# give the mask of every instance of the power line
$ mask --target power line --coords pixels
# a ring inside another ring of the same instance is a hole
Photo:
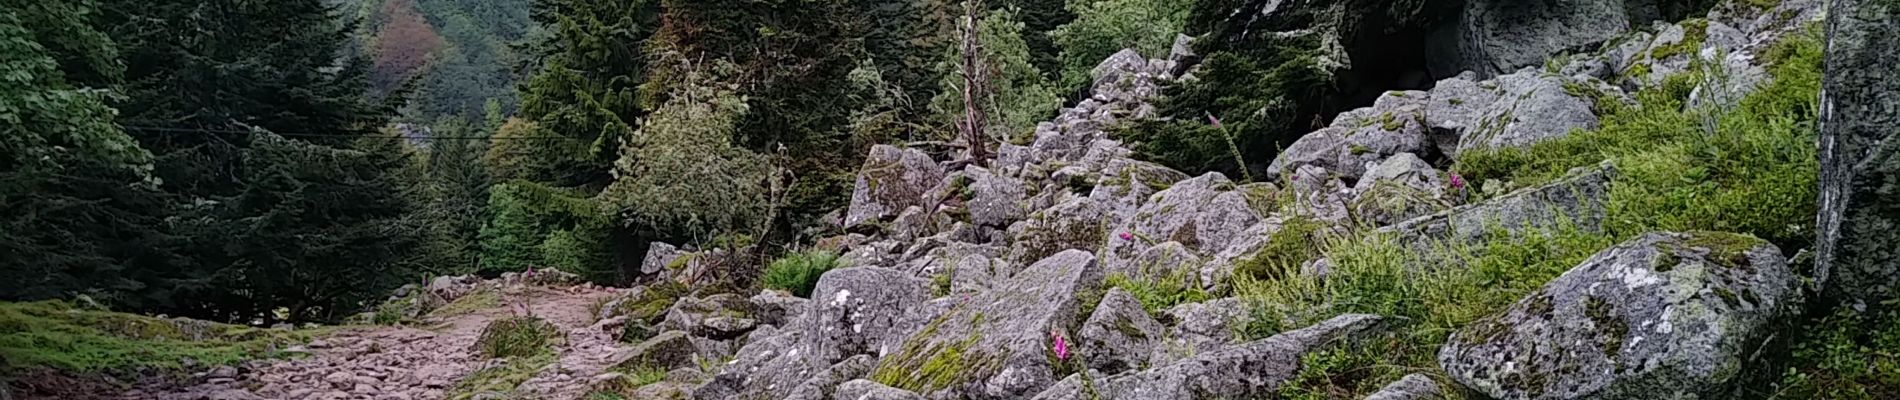
[[[399,135],[391,136],[313,133],[264,131],[281,136],[290,137],[323,138],[375,138],[398,139],[431,140],[580,140],[577,138],[554,136],[530,137],[461,136],[413,136]],[[253,134],[255,131],[195,128],[177,128],[130,125],[123,125],[123,129],[151,132],[176,133],[217,133],[240,134]]]

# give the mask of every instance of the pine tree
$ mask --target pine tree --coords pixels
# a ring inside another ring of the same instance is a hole
[[[0,1],[10,12],[0,14],[0,53],[9,55],[0,61],[0,233],[0,275],[13,278],[0,281],[0,300],[34,300],[86,294],[113,304],[152,307],[166,301],[164,282],[178,278],[168,266],[171,239],[159,230],[165,205],[149,178],[152,156],[110,120],[114,113],[101,90],[116,84],[121,74],[115,44],[92,25],[98,15],[93,1],[50,2]]]

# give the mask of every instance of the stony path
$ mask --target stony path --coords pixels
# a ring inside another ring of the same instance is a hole
[[[518,288],[506,290],[504,305],[449,317],[431,318],[419,327],[368,327],[347,329],[292,350],[309,352],[310,356],[289,360],[253,363],[242,369],[228,367],[195,376],[182,387],[140,387],[122,394],[120,399],[191,400],[431,400],[446,399],[456,382],[492,361],[482,360],[472,349],[487,323],[519,313],[511,303],[527,297],[534,315],[554,323],[567,333],[567,343],[557,348],[562,358],[520,386],[519,392],[548,400],[578,399],[583,394],[588,380],[604,371],[616,345],[611,335],[595,325],[588,306],[615,294],[614,289],[582,286],[573,288]]]

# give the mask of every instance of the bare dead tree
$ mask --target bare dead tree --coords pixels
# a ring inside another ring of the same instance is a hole
[[[964,0],[966,15],[959,27],[962,38],[962,53],[960,69],[964,80],[962,90],[965,113],[959,122],[959,127],[969,146],[970,162],[977,164],[984,164],[983,160],[988,159],[986,133],[987,117],[984,106],[979,102],[986,97],[989,90],[988,62],[984,59],[980,37],[980,14],[983,9],[982,0]]]

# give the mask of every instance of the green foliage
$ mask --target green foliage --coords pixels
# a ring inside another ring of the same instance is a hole
[[[323,331],[282,331],[178,319],[168,319],[82,308],[62,301],[45,301],[28,303],[0,303],[0,361],[0,373],[15,373],[27,370],[45,368],[76,372],[129,372],[149,368],[164,371],[182,371],[187,365],[232,365],[245,360],[279,355],[270,352],[274,349],[308,340]]]
[[[809,250],[790,254],[773,262],[766,268],[762,282],[766,288],[785,290],[799,297],[809,297],[814,289],[820,277],[826,272],[839,266],[839,256],[835,253],[823,250]]]
[[[1119,288],[1134,296],[1149,313],[1157,313],[1180,304],[1198,303],[1214,299],[1213,295],[1200,287],[1196,281],[1187,275],[1189,269],[1183,268],[1167,277],[1156,279],[1147,279],[1131,278],[1123,274],[1112,274],[1103,282],[1106,288]]]
[[[1721,73],[1707,68],[1669,78],[1663,84],[1637,93],[1640,105],[1607,115],[1600,130],[1584,131],[1525,149],[1476,151],[1461,155],[1454,169],[1474,183],[1494,178],[1524,186],[1552,180],[1572,168],[1614,159],[1622,174],[1612,189],[1609,226],[1621,236],[1652,229],[1748,232],[1781,244],[1810,242],[1819,166],[1815,148],[1822,52],[1818,29],[1805,34],[1793,35],[1764,52],[1775,80],[1732,107],[1687,107],[1687,94],[1710,73]]]
[[[1900,355],[1893,352],[1900,347],[1900,313],[1889,311],[1864,314],[1844,309],[1802,329],[1803,339],[1793,344],[1793,357],[1789,362],[1790,368],[1783,374],[1770,399],[1816,399],[1873,400],[1900,391]]]
[[[1298,271],[1304,262],[1318,258],[1323,250],[1325,235],[1325,224],[1308,216],[1294,216],[1284,222],[1282,229],[1272,235],[1261,249],[1252,255],[1237,262],[1235,273],[1259,279],[1274,279],[1283,277],[1286,271]]]
[[[1018,21],[1018,10],[1002,9],[990,12],[982,18],[978,31],[983,51],[983,60],[988,62],[985,73],[989,79],[989,93],[980,94],[988,116],[988,135],[993,138],[1012,139],[1031,135],[1036,124],[1047,119],[1061,106],[1062,100],[1047,81],[1044,75],[1032,62],[1028,46],[1025,40],[1024,23]],[[961,89],[965,78],[960,68],[962,54],[960,49],[949,49],[939,67],[945,69],[937,96],[931,100],[930,108],[942,126],[953,126],[965,113]],[[945,128],[944,132],[954,134],[954,128]]]
[[[607,381],[594,384],[590,389],[589,399],[624,399],[633,398],[634,391],[644,386],[659,382],[666,379],[668,371],[661,368],[644,366],[628,371],[615,371],[622,373],[620,377]]]
[[[1283,264],[1265,280],[1238,274],[1234,283],[1235,293],[1247,302],[1256,321],[1241,332],[1248,337],[1264,337],[1292,328],[1308,326],[1341,313],[1363,313],[1402,318],[1410,322],[1396,330],[1394,340],[1378,349],[1383,364],[1400,368],[1374,368],[1371,379],[1350,381],[1377,385],[1397,379],[1408,370],[1437,368],[1434,356],[1449,332],[1499,311],[1615,242],[1607,235],[1588,233],[1567,225],[1548,230],[1511,233],[1498,230],[1487,237],[1509,238],[1478,243],[1403,243],[1394,234],[1376,233],[1350,237],[1329,237],[1323,242],[1324,253],[1335,265],[1325,278],[1300,273],[1298,264]],[[1347,394],[1361,396],[1378,387],[1348,386],[1360,391]]]
[[[522,102],[519,117],[533,123],[522,136],[544,139],[514,141],[503,154],[518,153],[526,174],[508,174],[496,171],[499,179],[523,179],[564,187],[585,186],[597,188],[611,179],[608,174],[621,140],[631,134],[645,110],[637,92],[647,79],[645,47],[647,38],[658,28],[659,1],[577,0],[537,0],[530,16],[548,32],[535,43],[534,50],[545,55],[535,73],[521,89]],[[504,128],[497,136],[505,136],[510,131]]]
[[[501,293],[497,290],[491,289],[478,289],[470,293],[466,294],[431,312],[430,315],[437,317],[444,317],[464,315],[483,310],[495,308],[502,305]]]
[[[1363,351],[1342,347],[1336,347],[1316,352],[1308,353],[1301,357],[1301,364],[1297,374],[1292,380],[1279,389],[1278,398],[1289,400],[1346,400],[1355,399],[1354,394],[1370,393],[1378,390],[1385,382],[1368,378],[1392,374],[1391,372],[1375,373],[1374,369],[1390,369],[1389,364],[1384,364],[1378,353]]]
[[[494,274],[539,266],[550,266],[598,282],[611,281],[617,278],[608,243],[612,225],[611,220],[603,214],[599,204],[570,191],[519,180],[493,186],[487,207],[494,217],[480,230],[480,240],[483,251],[480,272]]]
[[[615,171],[618,178],[603,194],[603,201],[629,223],[658,237],[671,238],[708,238],[721,233],[753,229],[768,220],[768,197],[777,186],[772,163],[759,155],[733,145],[731,139],[749,107],[730,87],[712,82],[711,71],[688,71],[686,79],[694,83],[680,85],[670,97],[622,147]]]
[[[422,155],[423,160],[420,196],[428,206],[420,212],[427,230],[424,250],[427,254],[427,272],[436,275],[455,275],[474,273],[479,265],[480,245],[479,236],[481,227],[488,221],[487,206],[489,199],[490,175],[481,158],[487,147],[485,141],[465,140],[440,140],[430,144]],[[434,128],[437,135],[448,136],[477,135],[463,118],[448,118]]]
[[[0,274],[19,278],[0,281],[0,299],[49,299],[84,291],[118,302],[142,304],[168,295],[151,285],[177,276],[138,259],[163,260],[169,256],[159,217],[148,211],[162,204],[148,175],[153,157],[111,121],[116,111],[106,104],[106,93],[73,85],[114,83],[119,73],[114,44],[86,23],[94,16],[93,2],[35,2],[10,0],[2,3],[9,11],[0,17],[0,52],[9,55],[0,62],[0,206],[0,260]]]
[[[1164,57],[1170,50],[1177,36],[1182,33],[1190,10],[1196,1],[1144,0],[1068,0],[1066,9],[1075,14],[1075,19],[1051,32],[1050,36],[1061,50],[1061,86],[1066,93],[1081,89],[1094,82],[1090,72],[1105,58],[1123,49],[1132,48],[1147,57]]]
[[[1243,176],[1248,166],[1238,165],[1236,160],[1270,161],[1279,149],[1289,145],[1308,129],[1308,125],[1319,111],[1314,103],[1293,100],[1325,97],[1330,89],[1330,73],[1320,68],[1312,50],[1317,44],[1308,39],[1270,39],[1272,51],[1262,58],[1255,58],[1228,51],[1211,55],[1201,65],[1200,79],[1170,87],[1159,108],[1161,115],[1173,118],[1145,121],[1116,132],[1117,136],[1130,143],[1138,157],[1188,172],[1219,171],[1231,176]],[[1220,127],[1210,123],[1209,116],[1221,119]],[[1243,150],[1237,158],[1232,149]]]
[[[563,333],[558,327],[540,318],[516,316],[494,320],[485,327],[477,340],[476,349],[484,358],[524,358],[553,353],[553,348],[563,340]]]
[[[512,358],[507,362],[490,364],[464,377],[450,388],[447,399],[456,400],[473,400],[485,393],[513,393],[518,386],[540,373],[543,368],[558,361],[559,356],[552,352],[543,352],[524,357]]]

